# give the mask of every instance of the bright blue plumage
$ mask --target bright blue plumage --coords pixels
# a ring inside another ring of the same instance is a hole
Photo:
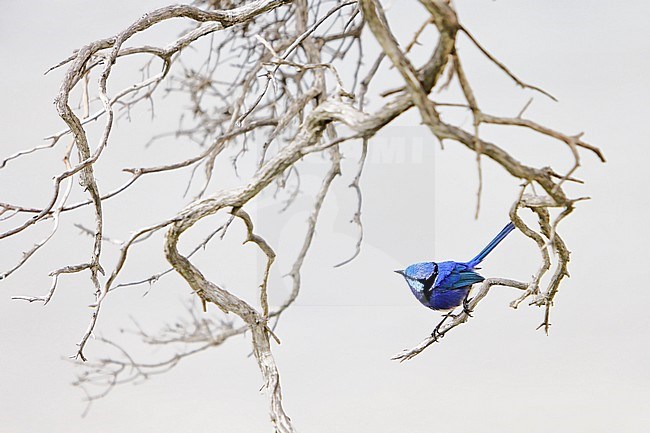
[[[485,279],[473,270],[515,227],[510,223],[475,257],[467,262],[448,261],[439,263],[431,262],[416,263],[409,266],[404,270],[395,271],[404,276],[414,296],[424,305],[434,310],[450,310],[462,304],[466,298],[472,285]]]

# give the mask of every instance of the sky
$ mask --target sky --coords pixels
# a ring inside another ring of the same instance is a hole
[[[583,139],[603,149],[607,164],[584,152],[578,176],[587,183],[567,187],[572,196],[589,196],[560,227],[571,252],[570,279],[564,281],[552,312],[550,336],[537,329],[544,311],[534,307],[509,308],[509,302],[518,295],[510,288],[495,288],[476,310],[475,317],[411,361],[399,364],[390,357],[428,336],[440,315],[419,305],[395,270],[421,260],[469,259],[503,227],[520,185],[495,164],[485,159],[481,216],[474,220],[477,180],[474,155],[458,144],[446,143],[444,151],[410,111],[373,138],[362,180],[365,235],[361,255],[343,268],[332,267],[354,251],[356,231],[349,223],[355,209],[354,192],[348,188],[356,168],[355,145],[344,147],[343,173],[326,201],[313,246],[303,267],[303,292],[276,329],[283,344],[272,347],[281,373],[285,408],[300,432],[591,432],[645,432],[650,424],[650,332],[647,252],[648,156],[647,102],[650,98],[650,40],[645,20],[650,12],[648,2],[605,2],[458,0],[456,4],[461,22],[487,47],[523,79],[556,95],[558,103],[517,88],[463,39],[458,48],[480,104],[494,114],[513,115],[533,96],[527,115],[560,131],[584,134]],[[262,381],[247,336],[187,359],[170,372],[136,385],[119,386],[85,412],[84,394],[71,384],[81,370],[67,360],[88,324],[92,294],[85,277],[67,279],[48,306],[11,301],[13,295],[41,295],[49,286],[48,271],[87,257],[90,243],[72,224],[93,221],[87,210],[67,220],[49,249],[35,256],[31,265],[0,284],[0,417],[3,432],[146,432],[271,431]],[[166,4],[160,1],[118,2],[4,2],[0,22],[0,78],[1,158],[38,143],[63,126],[52,104],[64,72],[42,73],[84,43],[116,33],[147,11]],[[180,277],[170,276],[152,286],[117,291],[107,302],[96,333],[125,343],[139,359],[152,360],[165,354],[165,348],[148,349],[121,329],[134,329],[134,320],[152,332],[183,317],[193,295]],[[282,215],[268,197],[261,197],[254,211],[259,229],[280,254],[271,281],[271,301],[282,299],[289,289],[288,271],[299,244],[313,197],[308,188],[318,184],[326,163],[314,157],[301,163],[305,191],[290,210]],[[175,113],[172,98],[155,121],[144,120],[149,113],[135,113],[132,122],[120,121],[108,150],[107,165],[97,172],[100,186],[108,191],[125,180],[121,167],[177,158],[182,143],[170,139],[152,150],[143,145]],[[184,174],[147,180],[129,196],[106,205],[107,235],[123,240],[131,230],[177,211],[188,176]],[[252,300],[261,262],[252,247],[239,247],[245,231],[235,226],[225,240],[197,256],[196,262],[208,277]],[[38,206],[48,198],[51,176],[61,168],[59,153],[46,151],[0,169],[0,200]],[[570,154],[564,146],[507,128],[485,128],[485,134],[527,163],[567,169]],[[516,231],[483,263],[482,275],[526,280],[537,269],[538,250]],[[165,268],[159,239],[142,246],[124,274],[125,280],[146,276]],[[417,7],[400,9],[392,0],[388,17],[399,38],[410,37],[423,15]],[[0,265],[3,270],[45,232],[36,230],[26,236],[0,241]],[[92,340],[86,352],[91,360],[105,355],[106,348]],[[151,34],[151,42],[173,39],[176,27]],[[388,88],[396,85],[390,70],[377,79]],[[457,121],[470,128],[472,118],[460,113]],[[198,241],[215,219],[196,229]],[[236,184],[240,179],[222,177],[219,186]],[[106,246],[106,261],[114,260],[116,249]],[[430,48],[425,37],[414,58]],[[116,81],[129,80],[126,68]]]

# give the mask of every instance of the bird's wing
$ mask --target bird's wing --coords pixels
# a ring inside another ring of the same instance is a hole
[[[455,262],[448,261],[444,262],[438,263],[438,274],[436,279],[434,283],[434,287],[438,288],[439,287],[445,287],[449,286],[448,281],[456,266]]]
[[[474,271],[470,269],[460,270],[458,273],[458,277],[453,286],[456,288],[470,286],[476,283],[484,281],[483,277]]]
[[[444,290],[452,290],[466,287],[484,280],[484,278],[462,263],[452,262],[444,262],[438,264],[439,273],[433,288]]]

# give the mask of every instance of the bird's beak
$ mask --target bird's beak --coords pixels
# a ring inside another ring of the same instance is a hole
[[[404,271],[402,270],[396,270],[393,272],[400,274],[400,275],[404,275]]]

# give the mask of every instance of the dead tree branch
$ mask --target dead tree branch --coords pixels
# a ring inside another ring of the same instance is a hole
[[[492,277],[484,281],[468,306],[475,308],[493,285],[508,286],[522,291],[510,305],[515,308],[525,301],[545,309],[542,326],[548,333],[550,311],[562,281],[568,275],[569,249],[557,230],[584,197],[571,198],[564,189],[566,182],[583,182],[574,177],[586,152],[606,161],[600,149],[582,140],[582,134],[567,134],[523,117],[502,117],[483,112],[472,84],[478,72],[466,70],[455,45],[459,34],[465,34],[480,52],[520,87],[553,97],[547,92],[518,78],[463,26],[449,0],[419,0],[426,12],[411,42],[403,49],[391,29],[390,18],[378,0],[341,1],[326,9],[328,2],[317,0],[258,0],[243,2],[197,0],[193,5],[175,5],[153,10],[113,36],[87,44],[52,68],[68,67],[55,100],[56,111],[67,127],[47,137],[47,143],[5,157],[0,163],[0,170],[11,170],[14,161],[69,139],[62,171],[53,178],[52,194],[37,206],[0,201],[0,239],[20,236],[51,219],[52,231],[0,274],[0,281],[27,267],[33,256],[46,248],[62,224],[80,224],[71,220],[84,206],[93,209],[93,225],[81,225],[94,241],[87,261],[51,270],[52,284],[44,296],[20,295],[16,299],[47,304],[55,294],[61,276],[89,271],[93,301],[91,318],[74,355],[85,362],[85,350],[96,329],[102,304],[115,288],[154,282],[171,271],[180,274],[204,305],[211,303],[234,319],[228,323],[194,318],[173,332],[168,329],[160,338],[138,331],[148,344],[199,344],[153,364],[134,360],[120,343],[99,339],[113,348],[117,357],[91,361],[77,384],[104,386],[98,394],[87,393],[90,402],[105,395],[115,386],[167,371],[184,359],[248,331],[269,398],[269,412],[276,431],[287,433],[296,431],[283,406],[279,370],[273,357],[271,339],[279,343],[268,320],[278,319],[300,294],[302,268],[315,236],[319,216],[336,178],[342,174],[341,161],[348,146],[361,146],[360,160],[349,186],[355,190],[358,205],[352,219],[359,233],[350,261],[360,254],[363,243],[361,179],[366,156],[376,134],[400,115],[415,107],[436,141],[460,143],[476,155],[479,175],[477,214],[480,206],[482,159],[489,158],[524,185],[510,211],[510,219],[540,252],[540,266],[528,283]],[[157,140],[188,140],[202,147],[192,155],[164,165],[135,164],[121,169],[132,177],[108,193],[94,174],[106,159],[104,154],[120,118],[142,103],[159,104],[162,96],[172,93],[184,96],[190,105],[187,112],[179,113],[176,131],[157,131],[145,146]],[[261,193],[276,187],[275,198],[289,208],[300,191],[301,161],[313,154],[328,155],[329,165],[318,190],[308,192],[313,198],[307,228],[288,276],[292,278],[292,291],[279,306],[269,305],[270,277],[276,251],[247,210]],[[114,241],[118,250],[117,258],[109,263],[102,253],[107,224],[102,206],[109,200],[121,200],[142,177],[162,176],[188,168],[192,169],[185,193],[194,199],[174,198],[176,212],[147,227],[135,227],[125,242]],[[254,242],[266,260],[255,303],[250,303],[212,281],[190,260],[219,233],[223,235],[233,220],[241,220],[246,228],[244,243]],[[570,152],[570,169],[562,174],[547,166],[538,167],[520,163],[518,155],[478,136],[481,123],[524,128],[532,134],[549,137],[564,144]],[[118,278],[134,253],[134,246],[164,232],[164,254],[171,267],[142,280],[118,284]],[[129,46],[133,37],[176,17],[186,20],[189,29],[167,44]],[[114,65],[136,56],[145,58],[141,78],[111,95],[109,91]],[[214,230],[189,252],[180,252],[179,242],[199,221],[219,213],[229,216],[228,222]],[[470,318],[464,311],[436,327],[436,331],[418,345],[394,357],[401,361],[411,359]],[[474,126],[469,131],[444,119],[445,109],[469,109]],[[391,90],[377,81],[387,58],[403,82]],[[455,104],[436,99],[434,91],[453,86],[455,77],[464,101]],[[231,169],[241,178],[239,186],[213,185],[216,171]],[[364,43],[373,37],[383,51],[373,59],[364,58]],[[435,46],[428,47],[421,35],[430,25],[440,34]],[[423,64],[412,60],[415,43],[431,51]],[[183,56],[190,46],[203,54],[204,62],[197,65]],[[537,219],[537,227],[528,226],[520,216],[522,209],[529,209]],[[84,200],[66,204],[78,179]],[[69,102],[73,92],[81,87],[82,107],[74,110]],[[99,140],[91,141],[89,131],[100,119]],[[72,148],[76,149],[76,162],[69,159]],[[209,49],[199,44],[209,39]],[[252,154],[253,164],[243,162]]]

